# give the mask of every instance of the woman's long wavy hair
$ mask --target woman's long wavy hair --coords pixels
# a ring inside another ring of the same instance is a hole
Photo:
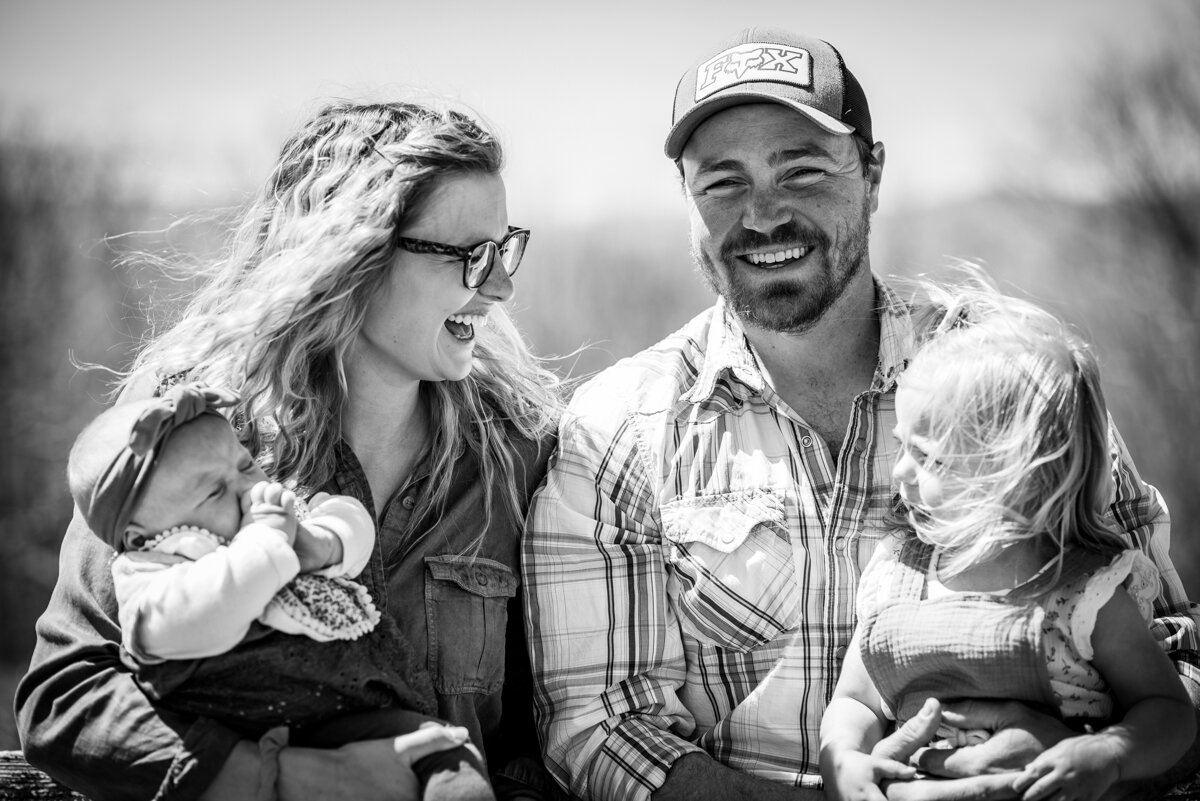
[[[925,468],[944,471],[951,479],[951,495],[936,509],[918,507],[908,517],[919,538],[948,550],[946,567],[951,574],[995,555],[1005,544],[1045,536],[1055,544],[1058,565],[1049,580],[1051,586],[1062,570],[1062,556],[1070,547],[1112,554],[1124,545],[1106,515],[1112,496],[1109,420],[1100,384],[1099,367],[1093,351],[1056,316],[1027,301],[1003,295],[978,269],[968,269],[968,279],[957,285],[925,284],[924,292],[933,303],[922,303],[914,317],[920,348],[901,378],[898,393],[908,393],[916,408],[921,432],[930,439]]]
[[[186,373],[189,379],[232,389],[242,400],[240,411],[251,422],[241,436],[253,453],[259,451],[265,438],[272,440],[270,472],[277,478],[305,488],[319,488],[333,475],[347,393],[345,362],[363,323],[369,301],[383,286],[393,262],[396,232],[417,216],[439,180],[463,174],[496,174],[502,169],[502,150],[495,136],[470,115],[454,109],[425,104],[398,102],[377,104],[334,103],[323,108],[283,145],[276,167],[234,231],[225,258],[201,270],[203,282],[173,326],[144,346],[125,379],[151,371],[161,377]],[[552,429],[559,410],[558,379],[533,358],[505,310],[495,308],[486,327],[478,327],[473,369],[465,380],[422,384],[431,415],[432,480],[419,508],[440,510],[445,500],[451,466],[464,447],[479,455],[489,516],[493,507],[492,486],[507,487],[501,502],[518,523],[520,513],[513,436],[537,440]]]

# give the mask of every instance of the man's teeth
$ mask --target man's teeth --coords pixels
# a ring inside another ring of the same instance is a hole
[[[767,264],[771,264],[793,259],[799,259],[806,255],[812,249],[809,247],[797,247],[771,253],[752,253],[745,256],[746,260],[755,265]]]
[[[456,314],[448,317],[449,321],[462,325],[474,326],[486,326],[488,323],[488,317],[486,314],[482,315],[477,314],[471,315]]]

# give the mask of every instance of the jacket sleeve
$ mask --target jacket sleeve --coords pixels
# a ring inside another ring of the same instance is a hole
[[[36,625],[36,643],[29,670],[18,686],[15,703],[19,733],[27,760],[59,781],[97,801],[133,798],[194,800],[208,787],[239,739],[234,732],[211,720],[183,716],[153,707],[120,659],[120,630],[110,568],[113,552],[90,532],[77,512],[65,536],[60,556],[58,580],[47,609]]]

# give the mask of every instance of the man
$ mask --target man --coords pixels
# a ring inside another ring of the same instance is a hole
[[[853,603],[861,570],[881,536],[893,495],[895,382],[914,346],[908,309],[871,270],[868,248],[870,215],[877,209],[885,152],[873,138],[866,96],[836,50],[825,42],[780,31],[750,29],[688,70],[679,83],[666,151],[680,169],[690,216],[693,255],[719,297],[715,305],[665,341],[606,371],[580,389],[561,425],[559,451],[531,511],[524,549],[529,634],[538,710],[549,767],[573,795],[595,799],[818,798],[818,728],[854,626]],[[1116,519],[1164,570],[1156,632],[1170,651],[1196,648],[1196,620],[1166,553],[1167,517],[1155,490],[1142,482],[1118,445]],[[982,704],[960,706],[968,725],[990,725],[1018,771],[1032,752],[1067,735],[1060,723],[1012,705]],[[948,775],[1002,765],[993,753],[964,750],[940,766]],[[1013,794],[1012,779],[970,789],[969,793]]]

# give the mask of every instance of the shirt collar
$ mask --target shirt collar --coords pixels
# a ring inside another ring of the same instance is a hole
[[[730,310],[721,296],[711,311],[700,369],[693,387],[680,398],[687,403],[701,403],[710,399],[720,387],[738,393],[730,379],[734,380],[751,393],[761,395],[767,383],[738,318]],[[878,359],[871,390],[885,393],[894,390],[898,377],[907,366],[914,349],[914,336],[909,306],[881,279],[874,277],[877,307],[880,321],[880,339]]]

